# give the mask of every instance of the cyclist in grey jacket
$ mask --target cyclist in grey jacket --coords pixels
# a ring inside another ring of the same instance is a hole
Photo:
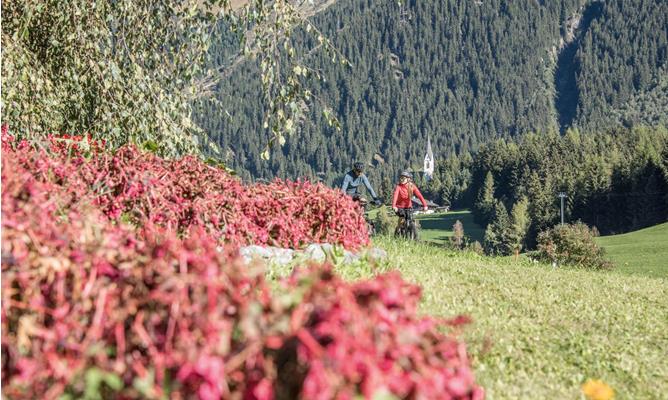
[[[373,198],[376,204],[379,204],[380,202],[367,177],[363,173],[363,164],[360,162],[355,162],[352,170],[347,173],[342,184],[342,191],[351,196],[355,200],[359,200],[361,196],[358,188],[363,184],[367,189]]]

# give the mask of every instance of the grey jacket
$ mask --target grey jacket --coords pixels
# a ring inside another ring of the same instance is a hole
[[[365,174],[361,174],[355,178],[354,173],[351,171],[346,174],[341,189],[347,194],[351,196],[358,195],[360,194],[358,188],[363,184],[367,189],[373,198],[376,199],[377,195],[371,186],[368,179]]]

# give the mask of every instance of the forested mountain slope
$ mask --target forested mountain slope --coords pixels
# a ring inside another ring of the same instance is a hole
[[[259,155],[269,136],[261,126],[263,107],[259,82],[240,78],[257,69],[253,62],[243,62],[223,69],[225,78],[217,88],[222,107],[205,106],[200,109],[199,121],[224,150],[226,161],[246,178],[317,176],[333,184],[355,159],[370,163],[368,174],[385,192],[401,167],[421,168],[427,137],[431,139],[437,159],[477,147],[493,138],[510,137],[530,132],[564,131],[572,126],[588,132],[624,123],[661,123],[665,117],[665,76],[668,48],[668,3],[661,0],[613,0],[601,2],[578,0],[540,1],[465,0],[409,1],[402,6],[394,1],[363,0],[340,0],[313,18],[314,22],[354,65],[347,69],[316,51],[309,52],[307,61],[327,79],[322,83],[314,82],[314,104],[299,133],[287,140],[286,146],[273,150],[270,162],[262,161]],[[236,58],[234,41],[223,37],[213,51],[214,62],[224,66]],[[320,103],[330,105],[341,119],[341,132],[329,127],[321,114]],[[306,38],[304,48],[315,47]]]

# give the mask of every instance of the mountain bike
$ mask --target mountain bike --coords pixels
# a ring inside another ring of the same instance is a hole
[[[414,212],[412,208],[399,208],[396,213],[399,217],[399,221],[397,227],[395,231],[395,237],[401,237],[406,239],[415,240],[419,240],[419,236],[417,223],[414,217]]]

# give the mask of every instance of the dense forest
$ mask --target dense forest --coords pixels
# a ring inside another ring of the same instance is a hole
[[[437,160],[467,153],[494,139],[515,137],[531,132],[564,132],[572,126],[584,134],[622,126],[667,124],[668,3],[660,0],[613,0],[602,2],[578,0],[540,1],[486,1],[450,0],[427,2],[412,0],[401,5],[392,1],[362,0],[341,0],[313,17],[313,22],[353,64],[345,68],[317,50],[307,54],[305,62],[324,78],[323,82],[314,81],[313,101],[299,132],[274,149],[268,162],[258,157],[270,135],[262,126],[263,103],[259,83],[241,78],[258,68],[253,62],[238,62],[235,38],[221,35],[212,51],[212,62],[220,67],[225,78],[217,88],[219,103],[203,105],[196,119],[223,148],[225,161],[245,178],[260,178],[309,176],[335,185],[354,159],[369,163],[367,174],[385,196],[400,169],[409,167],[420,171],[427,140],[430,136]],[[321,111],[324,106],[331,107],[342,123],[340,132],[329,126]],[[306,50],[318,46],[310,36],[296,34],[295,42]]]
[[[442,201],[451,201],[455,206],[472,207],[479,223],[492,226],[503,226],[517,219],[525,221],[524,230],[519,236],[525,247],[533,247],[537,234],[559,222],[560,205],[559,192],[565,193],[565,221],[573,222],[578,220],[595,227],[603,234],[613,234],[638,229],[668,220],[668,131],[664,128],[635,127],[631,129],[622,128],[594,134],[582,134],[575,130],[569,130],[563,135],[554,134],[544,135],[529,134],[515,139],[500,139],[481,146],[474,154],[465,153],[437,163],[433,180],[428,183],[421,182],[429,195]],[[511,240],[513,235],[499,234],[498,237]]]

